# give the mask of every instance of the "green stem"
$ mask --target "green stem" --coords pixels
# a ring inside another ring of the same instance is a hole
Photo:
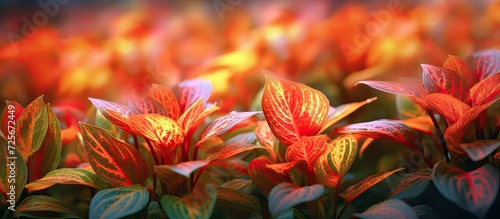
[[[155,165],[159,165],[159,162],[155,151],[154,148],[151,143],[148,139],[145,139],[145,140],[147,144],[154,159],[155,163]]]
[[[346,202],[340,212],[338,216],[338,217],[335,218],[340,219],[342,215],[350,203],[351,202]]]
[[[440,140],[441,146],[442,146],[444,155],[447,162],[450,162],[448,154],[449,154],[445,139],[442,131],[432,111],[428,109],[426,109],[427,112],[433,123]]]
[[[334,209],[333,216],[336,217],[337,213],[338,201],[338,197],[339,189],[342,178],[341,176],[340,179],[339,179],[337,184],[335,188],[334,201],[334,207],[333,205]]]

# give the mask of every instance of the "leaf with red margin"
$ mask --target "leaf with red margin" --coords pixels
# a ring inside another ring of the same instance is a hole
[[[15,131],[16,149],[21,153],[24,160],[28,162],[28,156],[39,149],[43,142],[44,137],[45,138],[48,126],[48,119],[49,121],[46,105],[43,100],[43,96],[40,96],[26,107],[16,122]]]
[[[479,218],[483,218],[494,202],[499,188],[499,180],[500,176],[498,167],[495,166],[489,163],[479,168],[469,172],[466,172],[450,163],[440,161],[434,166],[432,174],[434,184],[437,189],[445,198],[454,203],[463,209],[474,214]]]
[[[212,136],[216,136],[220,135],[224,133],[240,122],[256,114],[261,113],[259,112],[233,112],[225,116],[223,116],[215,120],[206,128],[205,128],[200,137],[200,141],[203,141]]]
[[[31,182],[39,179],[49,172],[57,168],[61,155],[62,145],[62,141],[59,123],[55,115],[52,111],[48,105],[46,107],[48,115],[48,126],[45,138],[40,147],[37,151],[31,154],[28,158],[27,164],[29,173],[29,182]]]
[[[268,196],[271,189],[277,185],[282,182],[286,182],[286,178],[284,174],[281,174],[267,167],[268,165],[277,164],[271,160],[267,157],[263,155],[259,157],[252,160],[249,164],[248,169],[248,173],[252,181],[263,195]]]
[[[314,168],[318,181],[324,185],[331,187],[337,186],[338,180],[345,175],[351,166],[357,154],[358,147],[357,140],[354,136],[350,135],[342,135],[329,143],[327,149],[319,158],[315,164]]]
[[[340,197],[344,199],[346,203],[350,203],[362,193],[381,181],[388,177],[396,172],[403,170],[405,168],[399,168],[394,170],[386,172],[378,173],[371,175],[354,185],[349,187],[340,194],[339,195]]]
[[[422,76],[423,80],[423,84],[429,93],[440,93],[449,94],[458,99],[462,101],[466,101],[468,97],[468,93],[470,88],[464,78],[457,73],[453,71],[430,65],[422,64],[423,72]]]
[[[170,118],[161,115],[155,114],[137,114],[129,117],[131,126],[134,132],[144,137],[159,143],[161,147],[166,148],[173,150],[175,146],[183,142],[184,140],[184,135],[181,128],[175,121]]]
[[[442,68],[454,71],[455,72],[462,76],[468,84],[469,87],[473,87],[476,82],[477,82],[475,77],[473,73],[465,61],[464,61],[460,58],[456,56],[450,55],[448,55],[448,57],[444,64],[443,64]]]
[[[466,143],[460,144],[460,145],[472,160],[477,162],[485,158],[492,153],[498,148],[500,147],[500,140],[479,140],[471,143]]]
[[[334,108],[333,112],[332,112],[328,114],[328,118],[325,124],[322,128],[317,134],[321,133],[332,125],[336,123],[349,115],[361,107],[376,100],[377,98],[378,97],[374,97],[360,102],[355,102],[341,105]]]
[[[268,123],[275,136],[286,145],[290,145],[298,141],[300,137],[316,135],[324,125],[328,116],[329,103],[328,99],[319,91],[305,85],[282,79],[271,76],[269,72],[262,70],[266,78],[262,99],[262,106],[263,112]]]
[[[472,56],[473,60],[474,72],[477,81],[480,81],[485,79],[498,72],[500,72],[500,52],[499,50],[489,49],[491,50],[486,50],[474,53]]]
[[[16,202],[20,199],[24,188],[28,181],[28,170],[27,166],[20,153],[13,144],[4,139],[5,138],[0,137],[0,166],[3,168],[0,168],[0,195],[0,199],[4,198],[8,201],[7,193],[10,193],[10,186],[15,186],[15,194],[14,194]],[[11,176],[10,170],[15,170],[15,182],[9,182],[9,176]],[[8,157],[16,157],[14,166],[9,165],[13,159]],[[10,154],[12,150],[14,154]]]
[[[226,159],[244,152],[260,148],[264,148],[265,147],[250,144],[232,143],[228,143],[226,142],[215,146],[200,154],[200,156],[199,156],[201,160],[207,160],[211,162],[215,162],[214,161]]]
[[[301,167],[301,165],[307,165],[307,162],[303,160],[297,160],[295,161],[287,162],[283,163],[279,163],[271,164],[267,165],[266,167],[271,169],[280,174],[287,174],[290,170],[296,166],[299,166],[299,168]],[[308,169],[304,169],[304,170],[308,171]],[[302,166],[305,168],[307,166]],[[301,168],[302,170],[303,168]]]
[[[454,123],[465,113],[471,109],[471,107],[463,102],[450,95],[446,94],[438,93],[434,93],[429,95],[424,98],[428,106],[432,111],[441,115],[445,117],[450,124]]]
[[[262,145],[266,147],[266,149],[274,160],[276,157],[274,150],[276,139],[269,126],[266,121],[259,121],[258,124],[257,128],[255,129],[255,133],[257,138]]]
[[[168,113],[166,109],[158,102],[148,97],[141,97],[131,94],[133,95],[126,95],[125,99],[132,114],[157,114],[165,116],[168,116]]]
[[[98,127],[83,123],[81,123],[82,137],[88,158],[91,165],[100,179],[108,183],[113,187],[128,186],[128,185],[139,184],[144,185],[145,181],[148,176],[148,170],[144,160],[138,150],[132,146],[111,136],[107,131]]]
[[[202,98],[200,98],[185,111],[180,117],[178,121],[178,123],[182,128],[184,135],[187,135],[191,130],[195,128],[212,113],[217,110],[219,109],[216,105],[212,105],[206,109],[205,110],[204,102]],[[190,136],[185,136],[188,137]]]
[[[92,168],[88,167],[89,168],[63,168],[54,170],[48,173],[42,178],[36,181],[30,183],[26,185],[26,189],[28,189],[29,193],[42,190],[57,184],[74,185],[85,185],[98,190],[108,188],[109,185],[100,180]]]
[[[275,217],[280,213],[285,211],[297,205],[305,202],[312,201],[318,199],[322,196],[325,191],[324,185],[317,184],[303,187],[288,182],[284,182],[279,184],[272,189],[269,195],[269,210],[273,217]]]
[[[165,165],[155,166],[155,168],[164,168],[183,176],[187,178],[189,178],[192,173],[197,170],[201,168],[206,167],[209,163],[208,161],[197,160],[193,161],[184,162],[174,165]]]
[[[422,86],[418,86],[420,82],[415,80],[405,79],[407,81],[413,81],[413,83],[396,82],[376,81],[361,81],[356,83],[356,85],[360,84],[364,84],[378,90],[393,94],[398,95],[406,96],[414,102],[426,109],[426,105],[422,98],[428,94],[427,90]]]
[[[192,79],[183,81],[178,84],[179,98],[178,98],[180,109],[184,112],[190,107],[197,101],[201,98],[205,101],[203,104],[208,100],[212,92],[212,84],[208,81],[200,79]]]
[[[328,136],[324,135],[317,136],[305,136],[301,137],[298,141],[288,147],[286,151],[285,158],[287,161],[292,162],[302,160],[306,162],[308,166],[309,170],[313,170],[313,166],[316,161],[328,148],[327,140],[328,141],[330,140]]]
[[[131,113],[127,106],[107,101],[94,98],[88,98],[101,114],[112,123],[124,131],[133,134],[135,134],[130,126],[130,122],[128,117]]]
[[[167,111],[170,118],[177,121],[181,114],[181,110],[179,104],[175,95],[169,88],[157,84],[153,84],[149,91],[147,92],[146,96],[156,101],[162,105]]]
[[[1,116],[1,121],[0,128],[4,136],[9,136],[8,131],[9,121],[18,121],[18,119],[22,113],[24,109],[25,108],[18,103],[14,101],[10,101],[6,100],[6,106]],[[14,108],[13,110],[9,110],[8,108],[11,104]],[[15,127],[14,123],[13,125],[12,123],[12,127]]]
[[[395,183],[391,185],[392,191],[388,198],[389,199],[410,199],[415,197],[421,194],[428,187],[429,182],[432,178],[432,171],[429,167],[416,172],[408,174],[403,174],[399,175]]]
[[[488,102],[492,100],[500,95],[500,72],[497,72],[497,73],[481,81],[474,86],[470,89],[470,97],[472,105],[473,106],[477,106]]]
[[[415,131],[410,128],[402,123],[394,121],[382,120],[374,120],[376,121],[361,123],[353,124],[349,125],[339,128],[338,132],[346,134],[348,133],[361,135],[367,137],[382,140],[390,141],[402,144],[411,150],[417,150],[422,151],[423,147],[421,141]]]

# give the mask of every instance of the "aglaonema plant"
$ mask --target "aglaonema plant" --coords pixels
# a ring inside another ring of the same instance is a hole
[[[500,50],[486,50],[474,54],[468,59],[471,67],[463,60],[455,56],[449,56],[442,67],[427,65],[422,65],[423,71],[422,80],[411,78],[401,78],[399,82],[371,81],[363,81],[359,82],[379,90],[407,97],[426,111],[433,123],[439,144],[442,149],[442,160],[432,166],[432,175],[430,170],[425,170],[408,175],[406,179],[402,180],[398,189],[412,185],[422,185],[426,186],[425,181],[432,180],[441,195],[461,208],[481,218],[485,217],[494,202],[499,189],[500,127]],[[393,125],[379,120],[367,123],[353,124],[341,128],[340,133],[357,133],[364,136],[372,137],[391,129],[400,133],[402,129],[394,129]],[[413,136],[407,133],[403,133],[392,140],[402,143],[416,143]]]
[[[358,148],[357,140],[352,134],[346,134],[332,139],[322,132],[360,107],[375,100],[375,98],[360,102],[347,104],[336,107],[330,107],[327,98],[320,92],[305,85],[274,76],[269,72],[263,71],[266,78],[262,98],[262,108],[266,121],[261,121],[255,132],[261,144],[265,147],[267,154],[253,159],[250,163],[248,171],[253,182],[262,194],[268,197],[268,209],[273,218],[299,218],[304,216],[315,218],[331,218],[340,217],[342,213],[337,214],[338,196],[345,198],[345,207],[362,193],[377,183],[402,169],[379,173],[370,176],[340,193],[339,189],[342,178],[347,173],[357,154]]]

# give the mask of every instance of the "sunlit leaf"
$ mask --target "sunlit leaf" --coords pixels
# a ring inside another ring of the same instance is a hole
[[[168,88],[154,83],[147,93],[146,96],[156,101],[162,105],[167,111],[168,113],[168,117],[172,118],[172,119],[177,121],[181,114],[181,110],[175,94]]]
[[[479,161],[485,158],[493,152],[498,148],[500,147],[500,140],[480,140],[470,143],[465,143],[459,144],[473,161]]]
[[[261,206],[259,200],[255,196],[237,190],[225,188],[218,188],[216,191],[217,199],[216,204],[225,207],[231,208],[237,210],[241,212],[261,212]]]
[[[28,189],[30,193],[33,192],[45,189],[56,184],[77,185],[83,185],[88,186],[95,189],[103,189],[108,187],[108,185],[99,179],[93,169],[89,168],[63,168],[54,170],[48,173],[42,178],[26,185],[26,189]]]
[[[473,59],[474,73],[478,81],[484,80],[485,79],[498,72],[500,72],[500,53],[499,51],[494,49],[489,49],[491,50],[485,50],[478,52],[477,52],[472,55]]]
[[[470,96],[471,102],[473,106],[477,106],[488,102],[492,100],[500,95],[500,72],[497,73],[481,81],[474,86],[470,89]]]
[[[38,150],[29,156],[27,164],[29,173],[29,182],[34,181],[43,177],[47,173],[57,168],[61,156],[62,144],[61,134],[60,129],[59,122],[49,106],[47,106],[48,121],[48,125],[45,138]]]
[[[443,116],[452,124],[456,122],[462,115],[471,109],[468,105],[452,96],[445,94],[439,93],[435,93],[429,95],[424,98],[429,108],[434,112],[439,114]]]
[[[400,118],[405,119],[409,119],[417,117],[426,116],[427,114],[425,109],[419,105],[412,101],[407,97],[400,95],[396,95],[396,101],[395,99],[397,111]]]
[[[335,139],[329,143],[328,148],[324,154],[319,158],[315,164],[314,168],[316,176],[319,182],[326,186],[331,187],[336,187],[341,177],[348,171],[352,164],[357,154],[357,140],[351,135],[344,135]]]
[[[248,169],[248,173],[253,182],[260,191],[260,192],[267,197],[272,188],[282,182],[286,181],[285,175],[277,172],[267,167],[268,165],[277,164],[265,156],[261,156],[254,159],[249,163]]]
[[[179,83],[178,86],[179,98],[178,98],[180,109],[184,112],[190,107],[197,101],[201,98],[203,101],[203,105],[208,100],[212,92],[212,84],[208,81],[200,79],[193,79],[189,80],[186,80]]]
[[[396,199],[391,199],[375,205],[371,207],[367,210],[362,213],[358,213],[354,214],[357,218],[366,219],[417,219],[419,218],[415,211],[408,205],[404,202],[400,200]]]
[[[303,160],[295,160],[295,161],[280,163],[276,163],[267,165],[266,167],[273,170],[277,173],[285,175],[286,174],[293,168],[300,165],[304,165],[301,167],[303,167],[307,166],[307,162]],[[305,169],[307,171],[311,169]]]
[[[146,207],[149,202],[150,196],[147,190],[141,186],[137,185],[131,186],[123,186],[118,188],[114,188],[101,190],[95,194],[90,203],[89,218],[122,218],[127,216],[132,215],[140,211]]]
[[[476,79],[473,73],[468,66],[467,63],[457,56],[449,55],[442,67],[446,69],[454,71],[463,77],[468,84],[469,87],[474,87],[472,86],[476,83]]]
[[[230,129],[238,123],[256,114],[261,113],[259,112],[233,112],[225,116],[223,116],[213,121],[202,133],[200,137],[200,141],[204,141],[207,138],[212,136],[216,136],[224,133]]]
[[[128,115],[131,115],[129,108],[123,105],[107,101],[94,98],[88,98],[101,114],[107,119],[115,125],[121,129],[125,131],[130,133],[134,133],[131,127],[129,122]]]
[[[366,138],[364,142],[363,140],[363,143],[359,149],[359,156],[361,160],[363,155],[363,154],[366,149],[375,139],[373,138]]]
[[[356,184],[352,186],[351,186],[338,195],[343,198],[347,204],[351,202],[361,194],[379,182],[383,180],[396,172],[403,170],[405,168],[399,168],[394,170],[386,172],[378,173],[369,176],[364,179]]]
[[[266,121],[259,121],[257,128],[255,129],[255,133],[257,138],[262,145],[266,147],[266,150],[270,153],[271,157],[275,158],[276,157],[275,153],[274,148],[276,141],[276,139],[269,126]]]
[[[164,195],[161,199],[161,204],[163,209],[167,214],[169,218],[174,219],[183,219],[190,218],[203,219],[207,219],[211,216],[214,206],[216,202],[216,193],[214,188],[210,185],[206,185],[204,191],[200,191],[196,187],[193,192],[186,196],[181,198],[174,196],[168,195]]]
[[[42,144],[44,138],[45,138],[48,127],[48,121],[49,119],[46,105],[43,101],[43,96],[41,96],[35,100],[28,105],[15,123],[16,123],[15,130],[15,146],[19,151],[21,153],[24,160],[28,162],[28,156],[39,149]]]
[[[28,181],[28,170],[27,166],[25,162],[22,158],[21,153],[15,148],[14,144],[10,143],[6,140],[0,137],[0,164],[2,168],[0,168],[0,191],[5,199],[11,199],[5,194],[11,193],[10,188],[11,185],[15,186],[14,193],[15,191],[15,200],[18,201],[26,184]],[[12,169],[15,171],[15,175],[11,174]],[[11,179],[15,179],[14,181]]]
[[[232,143],[227,143],[227,142],[215,146],[200,154],[199,159],[206,160],[213,162],[213,161],[226,159],[236,155],[244,152],[249,151],[260,148],[264,148],[265,147],[250,144]]]
[[[66,203],[58,199],[49,196],[41,195],[32,195],[23,200],[17,207],[13,217],[20,218],[84,218],[79,211],[68,203]]]
[[[15,122],[19,120],[18,119],[22,113],[24,109],[24,107],[15,101],[11,101],[5,100],[6,106],[3,111],[0,118],[0,123],[1,121],[0,127],[1,131],[4,135],[5,136],[9,136],[8,132],[9,130],[8,129],[9,125],[15,128]],[[9,106],[11,106],[14,108],[9,109]],[[9,121],[13,121],[11,122],[9,124]]]
[[[324,194],[325,190],[324,186],[319,184],[308,186],[301,187],[301,186],[286,182],[279,184],[272,189],[269,195],[269,210],[273,216],[275,216],[299,204],[306,202],[315,200],[319,198]]]
[[[355,84],[365,84],[375,89],[389,93],[399,95],[405,96],[409,98],[417,104],[425,108],[426,107],[425,102],[421,99],[425,96],[429,94],[428,93],[423,86],[419,84],[421,82],[416,82],[412,84],[411,83],[397,82],[373,81],[360,81]]]
[[[302,136],[299,140],[288,147],[285,156],[286,160],[290,162],[302,160],[308,164],[308,167],[311,171],[313,168],[313,166],[317,159],[327,150],[328,146],[327,142],[329,139],[329,137],[325,135],[321,135],[317,136]]]
[[[266,82],[264,86],[264,92],[262,98],[262,109],[268,123],[275,136],[286,145],[290,145],[296,142],[303,136],[307,136],[316,135],[324,125],[327,119],[329,103],[328,99],[320,92],[305,85],[282,79],[271,76],[268,72],[264,71],[266,78]]]
[[[137,133],[144,137],[160,143],[159,145],[163,148],[167,148],[173,151],[173,147],[183,142],[184,140],[184,135],[180,126],[175,121],[170,118],[161,115],[155,114],[137,114],[129,117],[131,126],[135,133]]]
[[[171,171],[183,176],[187,178],[189,178],[191,174],[192,173],[197,170],[208,165],[210,163],[207,161],[196,160],[194,161],[190,161],[184,162],[174,165],[162,165],[154,167],[156,168],[165,168],[171,170]]]
[[[391,187],[393,188],[391,194],[387,197],[390,199],[410,199],[415,197],[421,194],[427,187],[429,183],[432,178],[432,170],[428,168],[427,169],[423,169],[417,172],[408,174],[403,174],[399,175],[397,181]]]
[[[204,100],[200,98],[189,107],[180,117],[177,123],[181,126],[184,133],[186,135],[193,129],[197,127],[201,122],[207,118],[210,114],[219,109],[216,105],[212,105],[206,109],[205,110]]]
[[[378,97],[374,97],[364,101],[345,104],[335,107],[333,112],[329,113],[328,118],[325,124],[322,128],[318,133],[321,133],[332,125],[336,123],[349,115],[361,107],[376,100],[377,98]]]
[[[416,133],[411,129],[407,126],[402,123],[394,121],[380,120],[375,121],[362,123],[353,124],[342,127],[338,129],[338,133],[349,133],[356,134],[375,139],[382,140],[390,141],[402,144],[412,150],[418,150],[422,151],[422,145],[421,141]]]
[[[422,64],[423,72],[422,76],[424,85],[427,90],[431,93],[441,93],[448,94],[464,102],[468,97],[468,92],[470,88],[464,78],[457,73],[453,71],[430,65]]]
[[[498,167],[495,166],[489,163],[479,168],[469,172],[466,172],[446,162],[439,162],[434,167],[432,174],[434,184],[439,192],[447,199],[457,205],[461,208],[472,213],[481,218],[483,218],[494,202],[499,188],[499,178],[500,176]]]
[[[128,106],[132,114],[158,114],[164,116],[168,116],[168,111],[158,102],[148,97],[142,97],[135,95],[129,95],[125,97],[128,104]]]
[[[108,132],[102,129],[85,123],[81,123],[82,135],[84,142],[85,149],[91,165],[100,179],[110,184],[114,187],[131,185],[136,184],[143,184],[148,176],[148,172],[147,167],[139,151],[132,146],[111,136]]]

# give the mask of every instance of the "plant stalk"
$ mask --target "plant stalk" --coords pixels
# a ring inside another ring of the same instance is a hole
[[[348,202],[346,202],[340,212],[337,218],[336,216],[334,216],[338,219],[341,219],[341,217],[344,212],[350,203]]]
[[[449,162],[450,162],[449,156],[448,155],[449,153],[443,133],[432,111],[428,109],[426,109],[427,112],[433,123],[437,133],[439,137],[440,142],[443,149],[443,152],[445,156],[446,161]]]
[[[151,142],[147,139],[145,139],[145,140],[147,144],[154,159],[155,163],[155,165],[159,165],[160,164],[156,155],[156,153],[153,146],[152,146]]]
[[[134,145],[137,150],[139,150],[139,147],[137,135],[133,135]]]

